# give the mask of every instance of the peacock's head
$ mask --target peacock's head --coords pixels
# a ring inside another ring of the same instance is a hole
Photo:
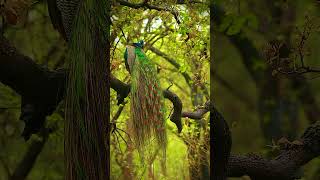
[[[136,47],[143,48],[144,44],[144,41],[142,40],[138,41],[140,42],[134,43],[132,44]]]

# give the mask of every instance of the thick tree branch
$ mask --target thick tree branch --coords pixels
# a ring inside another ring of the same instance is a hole
[[[169,99],[173,104],[174,106],[174,110],[170,118],[171,121],[175,123],[178,129],[179,134],[180,133],[182,129],[181,117],[182,107],[182,103],[180,99],[177,95],[172,92],[168,90],[165,90],[163,93],[165,98]]]
[[[229,129],[229,127],[226,121],[223,116],[219,113],[212,103],[210,105],[211,114],[210,117],[210,128],[211,126],[210,138],[212,142],[213,146],[211,149],[211,156],[213,161],[212,165],[211,174],[213,180],[225,180],[227,176],[228,162],[230,154],[232,143],[231,133]]]
[[[58,71],[50,71],[41,67],[35,63],[28,57],[22,55],[13,47],[9,44],[8,40],[1,36],[0,43],[0,55],[1,59],[0,64],[0,82],[11,87],[22,96],[22,110],[21,119],[27,123],[23,135],[27,139],[34,133],[35,133],[41,128],[46,116],[52,113],[57,105],[63,98],[65,87],[65,78],[66,74],[64,70]],[[207,111],[199,110],[195,112],[186,112],[182,113],[182,103],[179,97],[169,90],[163,90],[164,97],[170,100],[173,104],[174,110],[170,118],[170,120],[176,124],[179,132],[182,130],[181,116],[193,119],[201,119],[202,117]],[[130,92],[130,85],[122,82],[113,76],[110,79],[111,86],[118,94],[118,104],[121,104]]]
[[[14,47],[10,45],[9,41],[4,37],[0,35],[0,82],[8,86],[9,86],[22,96],[26,98],[26,100],[30,100],[43,103],[46,102],[50,104],[60,100],[56,98],[59,95],[47,97],[48,94],[52,94],[61,92],[58,89],[64,86],[64,81],[61,81],[62,73],[60,76],[58,72],[48,70],[43,68],[35,63],[30,58],[23,55],[18,52]]]
[[[265,180],[269,179],[282,180],[292,180],[296,178],[300,178],[298,174],[296,174],[300,168],[311,160],[319,156],[320,156],[320,121],[319,121],[307,128],[299,141],[297,141],[301,143],[290,143],[275,159],[270,160],[257,156],[231,156],[229,160],[229,164],[228,168],[230,177],[240,177],[244,175],[248,175],[253,179]]]
[[[10,87],[22,96],[21,115],[20,119],[24,121],[26,124],[23,134],[22,134],[26,140],[34,133],[39,131],[43,124],[47,115],[52,114],[58,104],[63,98],[65,86],[65,76],[64,72],[50,71],[38,65],[28,57],[24,56],[13,47],[6,38],[0,35],[0,82]]]
[[[275,159],[266,159],[260,156],[252,154],[247,156],[231,155],[229,158],[227,168],[223,163],[227,161],[230,150],[231,141],[230,133],[226,129],[228,126],[222,115],[213,108],[212,114],[213,116],[212,129],[213,135],[212,137],[215,145],[213,150],[214,166],[215,167],[212,175],[217,179],[224,179],[224,167],[228,169],[228,177],[240,177],[246,175],[250,176],[251,179],[256,180],[267,180],[271,179],[276,180],[292,180],[297,178],[301,178],[299,174],[297,174],[298,170],[304,165],[316,157],[320,156],[320,121],[318,121],[306,129],[300,139],[292,142],[287,142],[284,146],[280,147],[280,153]]]

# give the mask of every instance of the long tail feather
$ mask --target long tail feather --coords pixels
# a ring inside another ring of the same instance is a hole
[[[133,132],[135,143],[139,150],[141,155],[144,153],[145,147],[154,144],[152,138],[156,138],[156,144],[162,149],[164,160],[166,155],[167,138],[164,114],[165,116],[164,100],[160,86],[160,84],[154,64],[147,58],[143,51],[139,48],[135,48],[134,51],[135,56],[130,57],[128,63],[131,68],[131,86],[131,118],[133,121]],[[134,57],[134,63],[133,60]]]

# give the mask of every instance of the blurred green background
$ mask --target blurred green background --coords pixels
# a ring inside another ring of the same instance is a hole
[[[320,8],[319,4],[312,0],[296,0],[286,1],[274,0],[270,1],[240,0],[216,0],[216,19],[215,26],[214,65],[213,94],[216,107],[224,116],[231,128],[233,144],[231,153],[244,155],[252,152],[271,158],[276,156],[278,151],[277,141],[285,136],[290,142],[301,136],[307,126],[318,119],[320,112],[318,106],[320,96],[319,92],[320,84],[319,74],[315,73],[287,76],[280,73],[276,73],[270,67],[265,57],[265,50],[269,48],[268,43],[274,40],[282,41],[291,48],[296,48],[300,38],[298,30],[302,30],[312,23],[316,26],[310,30],[310,36],[306,39],[304,61],[306,65],[317,69],[320,65],[319,56],[320,35],[319,22]],[[316,158],[303,167],[302,175],[304,179],[312,180],[320,179],[320,159]],[[296,51],[290,52],[291,59]],[[247,177],[233,179],[249,179]],[[312,104],[309,99],[315,100]]]

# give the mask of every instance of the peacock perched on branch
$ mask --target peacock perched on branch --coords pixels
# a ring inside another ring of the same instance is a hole
[[[165,159],[166,148],[167,144],[167,138],[165,125],[165,121],[164,114],[165,116],[164,100],[157,73],[154,63],[147,58],[143,50],[144,43],[142,40],[137,43],[133,43],[132,45],[127,45],[124,55],[126,67],[131,75],[131,117],[133,124],[133,138],[139,152],[142,154],[145,149],[145,146],[152,145],[154,136],[155,136],[157,144],[163,151],[162,151],[164,159]]]

